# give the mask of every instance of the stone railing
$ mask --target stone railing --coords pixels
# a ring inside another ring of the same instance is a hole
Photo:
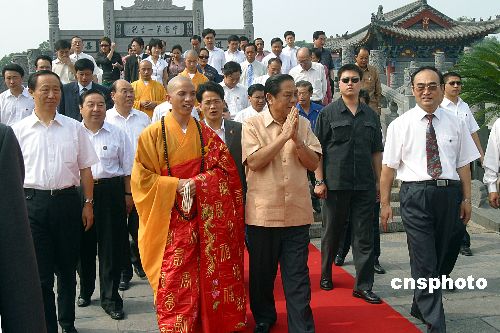
[[[386,85],[382,84],[382,108],[386,108],[389,113],[386,112],[385,123],[386,127],[396,118],[403,113],[407,111],[415,106],[415,99],[413,95],[407,95],[406,93],[402,93],[401,91],[403,87],[396,89],[389,87]]]

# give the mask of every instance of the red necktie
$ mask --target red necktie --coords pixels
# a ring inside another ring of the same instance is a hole
[[[425,116],[428,120],[426,131],[426,144],[427,166],[427,172],[433,179],[437,179],[442,173],[442,168],[439,155],[439,151],[434,128],[432,122],[434,116],[433,114],[429,114]]]

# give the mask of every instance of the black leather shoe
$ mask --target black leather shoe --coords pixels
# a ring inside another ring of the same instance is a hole
[[[320,288],[323,290],[328,291],[334,289],[333,281],[325,278],[321,278],[320,283]]]
[[[105,312],[109,315],[111,319],[118,320],[122,320],[124,318],[124,314],[123,310],[119,309],[121,310],[105,310]]]
[[[378,263],[375,263],[374,266],[374,272],[378,274],[385,274],[386,272],[384,268]]]
[[[90,305],[91,304],[91,300],[89,299],[84,298],[80,296],[79,296],[77,300],[77,306],[80,307],[86,307]]]
[[[78,333],[78,332],[74,326],[67,328],[62,328],[62,333]]]
[[[334,260],[334,264],[337,266],[342,266],[344,263],[345,258],[344,257],[340,255],[336,255],[335,259]]]
[[[140,279],[145,280],[146,278],[146,274],[143,269],[142,267],[134,266],[134,271],[135,273]]]
[[[272,325],[268,323],[257,323],[255,329],[254,328],[254,333],[269,333]]]
[[[123,279],[121,279],[119,285],[118,289],[121,291],[128,290],[130,286],[129,285],[129,281],[127,281]]]
[[[370,290],[366,290],[362,291],[353,290],[353,291],[352,295],[355,297],[360,298],[364,300],[369,303],[374,304],[378,304],[382,303],[382,300],[374,293]]]
[[[461,254],[465,256],[473,256],[473,254],[470,248],[471,247],[465,246],[461,246],[460,251]]]

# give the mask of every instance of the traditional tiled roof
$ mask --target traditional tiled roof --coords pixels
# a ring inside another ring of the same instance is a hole
[[[371,23],[364,27],[352,33],[327,39],[325,46],[333,50],[340,50],[343,46],[350,45],[355,47],[363,45],[374,36],[379,34],[393,36],[403,39],[421,41],[439,41],[454,40],[462,38],[481,38],[492,33],[498,33],[500,30],[500,19],[498,18],[491,20],[475,22],[463,22],[454,20],[427,4],[426,0],[419,0],[383,14],[381,5],[377,13],[372,14]],[[418,21],[418,16],[422,14],[432,16],[432,21],[436,21],[444,27],[427,29],[421,28],[409,27]],[[412,24],[412,19],[417,20]]]

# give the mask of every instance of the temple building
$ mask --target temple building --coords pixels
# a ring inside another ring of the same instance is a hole
[[[436,54],[443,54],[447,62],[453,64],[457,61],[459,55],[464,49],[488,35],[500,32],[500,15],[484,20],[458,21],[451,18],[429,5],[426,0],[416,1],[394,10],[384,13],[381,4],[378,8],[377,14],[373,13],[369,24],[354,32],[328,39],[325,46],[331,49],[335,58],[342,59],[342,64],[353,62],[355,49],[360,46],[364,46],[371,50],[373,56],[379,58],[380,65],[388,67],[388,72],[395,71],[402,72],[402,69],[408,67],[411,60],[420,63],[434,63]]]

